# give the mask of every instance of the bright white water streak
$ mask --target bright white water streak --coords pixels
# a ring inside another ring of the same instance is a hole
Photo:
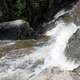
[[[64,70],[72,70],[78,66],[77,64],[74,64],[73,60],[72,62],[67,60],[64,54],[64,51],[67,45],[67,43],[69,39],[73,34],[74,33],[76,32],[77,28],[75,24],[73,23],[68,24],[68,25],[63,22],[58,22],[60,23],[57,23],[56,27],[49,31],[47,31],[46,35],[50,36],[51,37],[49,41],[48,40],[48,44],[43,46],[44,47],[38,48],[37,49],[37,50],[28,56],[29,55],[26,55],[21,57],[17,57],[11,56],[13,57],[6,56],[0,59],[0,80],[32,80],[32,79],[36,80],[35,76],[36,77],[41,72],[45,69],[50,67],[54,67],[55,66],[60,68]],[[37,62],[40,61],[41,59],[42,63]],[[33,67],[34,66],[36,67]]]
[[[0,40],[0,47],[5,47],[13,45],[15,45],[16,41],[6,40]]]

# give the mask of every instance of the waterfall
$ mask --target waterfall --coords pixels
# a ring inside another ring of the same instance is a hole
[[[68,70],[72,70],[77,66],[73,64],[75,63],[73,62],[71,62],[67,61],[66,57],[64,53],[64,51],[67,45],[69,39],[77,29],[76,25],[74,23],[66,24],[63,22],[59,23],[58,23],[55,29],[50,30],[52,31],[47,32],[47,35],[50,35],[53,39],[54,35],[56,39],[54,43],[50,43],[52,44],[48,47],[48,53],[49,51],[48,59],[47,57],[45,61],[47,66],[48,63],[48,65],[57,66],[63,69]],[[54,34],[55,33],[57,34]]]
[[[13,79],[18,80],[34,80],[32,79],[36,80],[35,78],[43,71],[47,68],[52,67],[58,67],[63,70],[72,70],[78,66],[78,64],[75,64],[74,61],[71,61],[67,60],[66,55],[65,57],[64,51],[67,45],[69,38],[75,33],[78,28],[77,27],[74,23],[71,23],[67,24],[62,21],[58,21],[57,23],[56,21],[56,27],[51,30],[48,31],[44,34],[51,37],[50,38],[48,42],[47,41],[47,45],[44,45],[41,47],[36,48],[36,49],[33,53],[29,55],[25,54],[24,56],[18,57],[9,56],[9,54],[7,57],[7,55],[1,58],[0,61],[0,80],[15,80]]]
[[[68,41],[73,34],[77,31],[78,27],[79,26],[77,26],[72,22],[68,24],[67,24],[62,20],[60,20],[55,22],[55,28],[54,28],[50,30],[45,33],[46,36],[49,36],[49,39],[43,46],[37,47],[34,46],[35,50],[36,51],[34,51],[30,54],[29,55],[25,54],[26,55],[19,56],[12,54],[12,56],[10,55],[5,55],[4,57],[0,58],[0,80],[36,80],[36,77],[46,69],[50,68],[51,67],[57,67],[61,69],[62,70],[67,70],[71,71],[72,70],[78,66],[79,65],[73,62],[75,61],[71,61],[67,60],[67,57],[65,56],[65,52],[64,52],[67,45],[68,47]],[[56,20],[61,16],[71,11],[66,11],[66,12],[64,10],[60,11],[54,18],[56,18],[48,23],[48,24],[52,23]],[[13,42],[9,41],[8,43],[6,42],[6,46],[11,45],[15,44],[15,42]],[[1,46],[3,47],[5,46],[5,44],[3,45]],[[20,24],[21,22],[19,21],[18,23]]]

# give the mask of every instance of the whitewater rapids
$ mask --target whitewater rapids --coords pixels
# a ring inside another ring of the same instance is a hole
[[[78,28],[74,23],[71,23],[67,24],[62,21],[58,21],[60,22],[57,22],[55,28],[54,28],[51,30],[46,32],[45,35],[50,36],[50,38],[48,42],[46,43],[48,44],[41,47],[38,47],[32,54],[28,55],[27,54],[23,56],[19,57],[10,56],[8,55],[7,57],[7,55],[1,58],[0,61],[0,80],[34,80],[32,79],[36,80],[36,77],[45,69],[51,67],[58,67],[63,70],[72,70],[78,66],[78,64],[75,64],[74,61],[71,61],[67,60],[66,55],[65,57],[64,51],[67,45],[68,41],[73,34],[75,33]]]

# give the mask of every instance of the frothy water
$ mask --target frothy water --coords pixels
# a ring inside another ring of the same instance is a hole
[[[72,70],[78,66],[78,65],[73,62],[75,61],[68,61],[64,53],[64,51],[67,45],[69,39],[73,34],[74,33],[76,32],[77,28],[77,26],[73,23],[67,24],[62,21],[60,23],[59,21],[56,25],[56,27],[49,31],[47,31],[45,35],[50,36],[50,40],[46,43],[48,44],[41,47],[38,47],[32,54],[28,55],[27,54],[19,57],[15,56],[10,56],[8,55],[7,57],[7,55],[1,58],[0,61],[0,80],[32,80],[36,78],[43,70],[50,67],[55,67],[53,66],[61,68],[63,70]]]
[[[2,40],[4,41],[0,40],[0,47],[10,46],[15,44],[15,41],[7,40]]]

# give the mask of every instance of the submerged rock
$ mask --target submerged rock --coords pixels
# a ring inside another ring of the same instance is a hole
[[[16,21],[5,22],[1,23],[0,26],[0,38],[1,40],[8,39],[13,39],[11,40],[20,39],[24,39],[31,35],[32,30],[33,31],[31,27],[30,28],[29,23],[23,20],[14,20]]]
[[[68,44],[65,51],[65,56],[66,54],[67,58],[72,59],[78,62],[80,61],[80,29],[78,29],[73,35],[68,42]]]

